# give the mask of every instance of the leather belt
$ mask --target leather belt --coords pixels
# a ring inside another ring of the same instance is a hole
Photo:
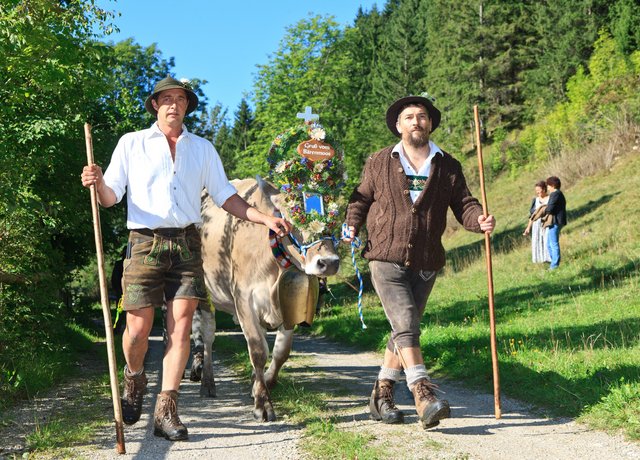
[[[146,228],[132,229],[132,231],[139,233],[146,236],[152,236],[157,235],[163,237],[170,238],[174,237],[183,236],[189,232],[197,230],[194,224],[192,224],[184,228],[164,228],[150,229]]]

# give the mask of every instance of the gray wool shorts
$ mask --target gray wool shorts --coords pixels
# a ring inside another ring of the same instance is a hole
[[[395,348],[394,344],[399,348],[420,347],[420,325],[427,301],[436,280],[437,271],[420,270],[416,271],[393,263],[378,261],[369,261],[372,283],[381,302],[386,316],[392,329],[391,335],[386,348],[393,352]]]

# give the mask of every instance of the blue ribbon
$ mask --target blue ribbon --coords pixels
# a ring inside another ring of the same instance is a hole
[[[359,315],[363,330],[368,328],[367,327],[364,322],[363,315],[362,307],[363,285],[363,280],[359,270],[356,263],[355,256],[355,249],[361,247],[361,241],[356,237],[351,243],[351,252],[353,267],[354,265],[356,275],[359,281],[358,304],[358,309]]]
[[[356,237],[351,241],[351,253],[352,261],[355,271],[357,277],[359,281],[358,304],[358,311],[363,330],[368,328],[367,327],[364,322],[362,307],[363,285],[363,280],[357,265],[355,257],[355,249],[360,248],[361,244],[361,240]],[[349,234],[348,227],[345,222],[342,227],[342,234],[343,238],[349,238]]]
[[[294,244],[298,249],[303,257],[306,257],[307,250],[316,244],[320,243],[325,240],[331,240],[334,246],[337,247],[340,241],[333,236],[324,236],[319,239],[307,244],[300,244],[291,231],[288,235]]]

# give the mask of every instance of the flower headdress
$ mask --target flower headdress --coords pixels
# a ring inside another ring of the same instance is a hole
[[[314,238],[326,235],[337,235],[341,221],[342,207],[339,200],[339,192],[344,186],[344,169],[342,161],[343,156],[336,142],[319,123],[297,125],[278,135],[272,143],[267,157],[270,167],[270,179],[281,191],[285,196],[285,200],[293,225],[310,238]],[[329,146],[335,153],[331,158],[310,158],[299,153],[295,149],[301,144],[314,146]]]

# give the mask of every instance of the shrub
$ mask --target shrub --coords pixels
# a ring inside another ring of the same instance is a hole
[[[492,172],[507,169],[512,175],[551,160],[551,170],[556,174],[562,174],[564,179],[573,179],[592,174],[602,168],[609,169],[612,163],[624,150],[623,146],[633,144],[640,118],[640,50],[627,57],[615,47],[614,40],[604,32],[597,41],[587,69],[580,68],[567,84],[567,101],[557,105],[555,109],[524,129],[516,141],[501,141],[501,156],[492,159]],[[499,140],[501,133],[497,132]]]

